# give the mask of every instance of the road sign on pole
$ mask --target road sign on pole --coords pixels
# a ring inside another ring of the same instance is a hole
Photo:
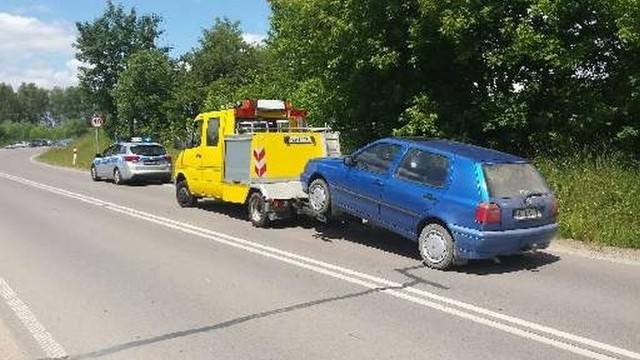
[[[91,118],[91,125],[94,127],[98,128],[105,124],[105,117],[100,114],[94,114]]]
[[[95,136],[96,154],[100,153],[99,152],[99,131],[98,133],[99,128],[103,126],[106,120],[104,116],[100,114],[96,113],[94,113],[91,118],[90,120],[91,124],[95,129]]]

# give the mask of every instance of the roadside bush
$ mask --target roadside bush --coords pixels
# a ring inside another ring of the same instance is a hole
[[[589,154],[577,154],[572,156],[555,158],[543,157],[536,159],[536,163],[559,198],[559,221],[562,237],[598,244],[632,248],[640,248],[640,186],[640,168],[638,163],[621,155],[601,153],[597,155]]]
[[[39,139],[46,139],[57,140],[76,137],[85,132],[88,127],[85,121],[81,120],[71,120],[55,127],[51,127],[34,124],[26,122],[17,122],[5,121],[0,123],[0,145],[5,145],[12,142]]]

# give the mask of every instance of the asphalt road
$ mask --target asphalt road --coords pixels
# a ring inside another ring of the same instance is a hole
[[[194,209],[178,208],[170,185],[124,186],[90,181],[89,173],[50,167],[30,161],[36,149],[0,150],[0,359],[482,359],[640,359],[640,266],[587,258],[562,252],[548,251],[522,257],[504,259],[501,264],[481,260],[447,273],[422,267],[413,243],[381,231],[354,224],[319,227],[312,221],[302,219],[282,223],[273,229],[254,229],[246,219],[244,208],[211,202]]]

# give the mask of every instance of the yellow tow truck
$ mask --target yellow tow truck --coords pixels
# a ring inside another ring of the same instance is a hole
[[[194,207],[201,198],[210,198],[225,202],[247,205],[249,218],[254,226],[265,227],[273,220],[286,218],[298,213],[308,213],[307,196],[303,191],[300,176],[308,160],[318,157],[340,157],[339,134],[326,127],[309,127],[306,120],[307,111],[293,107],[290,102],[279,100],[254,100],[246,99],[231,109],[201,113],[195,118],[192,130],[186,143],[178,146],[181,150],[174,161],[173,176],[175,184],[177,202],[182,207]]]

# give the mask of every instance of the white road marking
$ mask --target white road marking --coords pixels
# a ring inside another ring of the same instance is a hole
[[[350,269],[299,255],[244,239],[217,232],[98,199],[0,172],[0,177],[88,203],[163,226],[277,260],[371,289],[378,289],[383,293],[453,315],[515,335],[593,359],[604,360],[617,359],[612,356],[594,351],[593,349],[638,360],[640,360],[640,353],[635,352],[511,316],[499,313],[467,303],[412,287],[403,287],[402,284],[366,274]]]
[[[62,346],[54,340],[50,333],[46,329],[37,319],[25,303],[20,299],[3,278],[0,278],[0,295],[5,301],[25,327],[29,331],[40,347],[45,353],[48,359],[62,359],[68,357],[68,355]]]

